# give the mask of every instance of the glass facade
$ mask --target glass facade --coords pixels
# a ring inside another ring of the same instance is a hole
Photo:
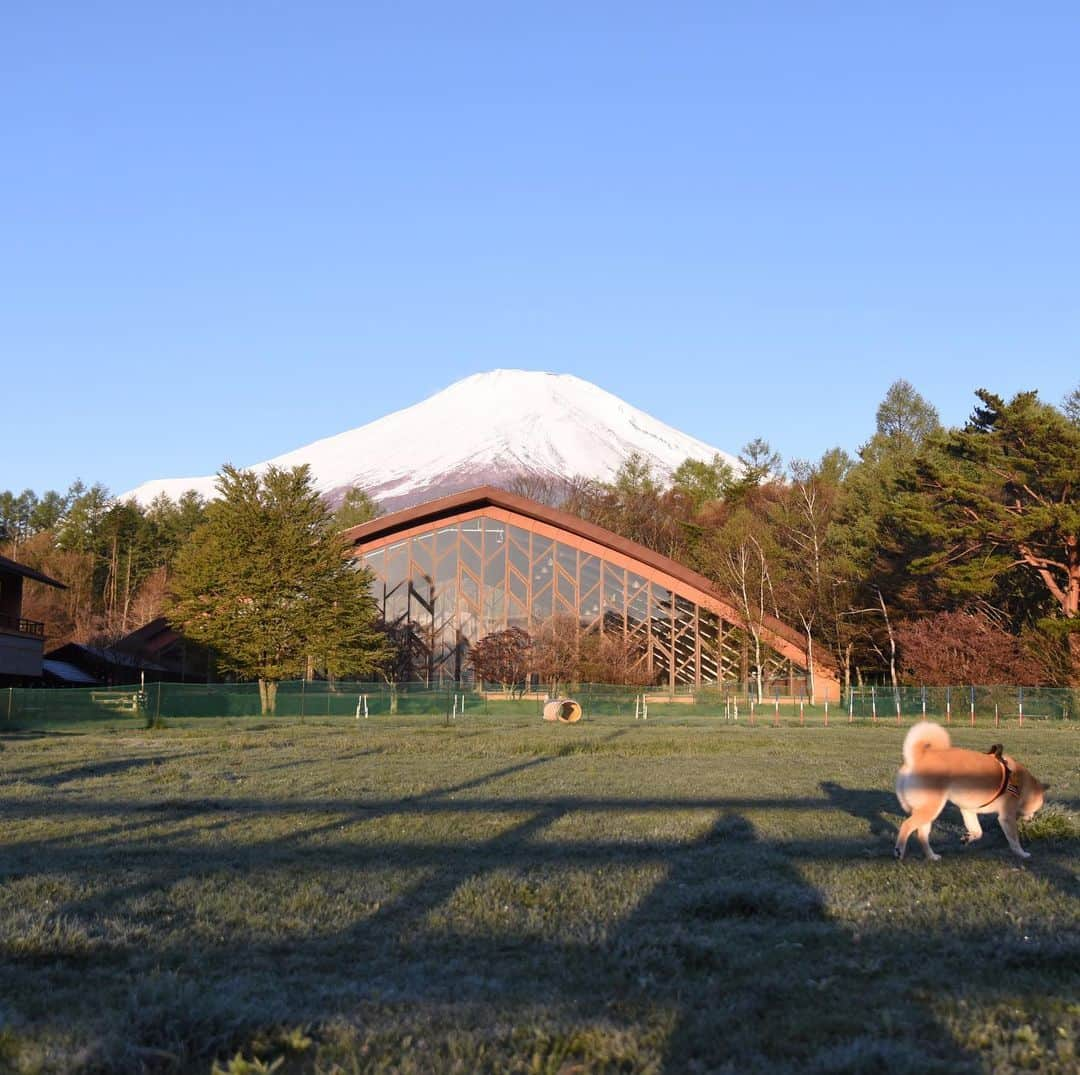
[[[373,572],[372,590],[386,623],[407,641],[415,679],[469,679],[468,649],[486,635],[515,625],[531,633],[554,616],[575,617],[584,632],[615,633],[626,639],[657,685],[679,686],[747,679],[749,646],[745,632],[689,598],[615,562],[578,546],[573,535],[559,541],[494,517],[481,516],[434,526],[429,530],[368,552],[359,551],[359,560]],[[788,670],[788,662],[770,651],[770,674]]]

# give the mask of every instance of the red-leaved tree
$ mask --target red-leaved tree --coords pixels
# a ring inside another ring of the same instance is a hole
[[[1020,639],[1001,629],[982,616],[960,612],[948,612],[900,623],[895,628],[902,676],[910,682],[928,685],[980,684],[1033,686],[1046,682],[1046,672],[1039,661],[1026,651]]]

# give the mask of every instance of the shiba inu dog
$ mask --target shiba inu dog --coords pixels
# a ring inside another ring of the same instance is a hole
[[[1017,832],[1017,816],[1029,820],[1043,805],[1047,786],[1040,783],[1026,768],[1004,753],[1001,744],[996,744],[986,753],[952,747],[948,732],[936,723],[922,722],[913,726],[906,735],[903,746],[903,764],[897,774],[896,793],[902,809],[911,815],[900,826],[894,853],[898,860],[903,859],[911,832],[917,832],[927,858],[935,862],[941,858],[931,848],[929,838],[931,826],[949,800],[960,808],[966,828],[965,842],[977,841],[983,834],[978,818],[979,813],[997,813],[999,823],[1014,854],[1025,859],[1031,857],[1020,845]]]

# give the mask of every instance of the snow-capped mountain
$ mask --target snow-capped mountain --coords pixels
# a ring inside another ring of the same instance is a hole
[[[389,511],[483,484],[504,486],[520,475],[569,478],[579,475],[607,481],[633,452],[649,460],[658,474],[666,475],[688,457],[708,461],[717,455],[738,469],[736,457],[672,428],[595,385],[572,375],[516,370],[499,370],[472,375],[419,403],[352,430],[314,442],[250,468],[258,473],[272,464],[285,468],[308,463],[317,489],[334,502],[350,487],[360,487]],[[151,480],[122,495],[146,505],[162,492],[174,499],[190,488],[210,499],[216,494],[214,476]]]

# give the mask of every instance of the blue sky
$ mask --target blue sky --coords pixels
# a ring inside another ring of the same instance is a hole
[[[965,419],[980,385],[1007,394],[1030,387],[1055,403],[1080,381],[1080,65],[1080,9],[1074,4],[492,3],[10,4],[0,19],[0,333],[5,449],[0,456],[0,488],[64,488],[77,476],[120,492],[150,478],[214,473],[223,461],[246,465],[372,420],[475,372],[498,367],[545,369],[582,375],[669,423],[730,451],[761,435],[785,456],[814,457],[835,444],[853,451],[872,433],[875,407],[893,380],[907,378],[953,423]]]

